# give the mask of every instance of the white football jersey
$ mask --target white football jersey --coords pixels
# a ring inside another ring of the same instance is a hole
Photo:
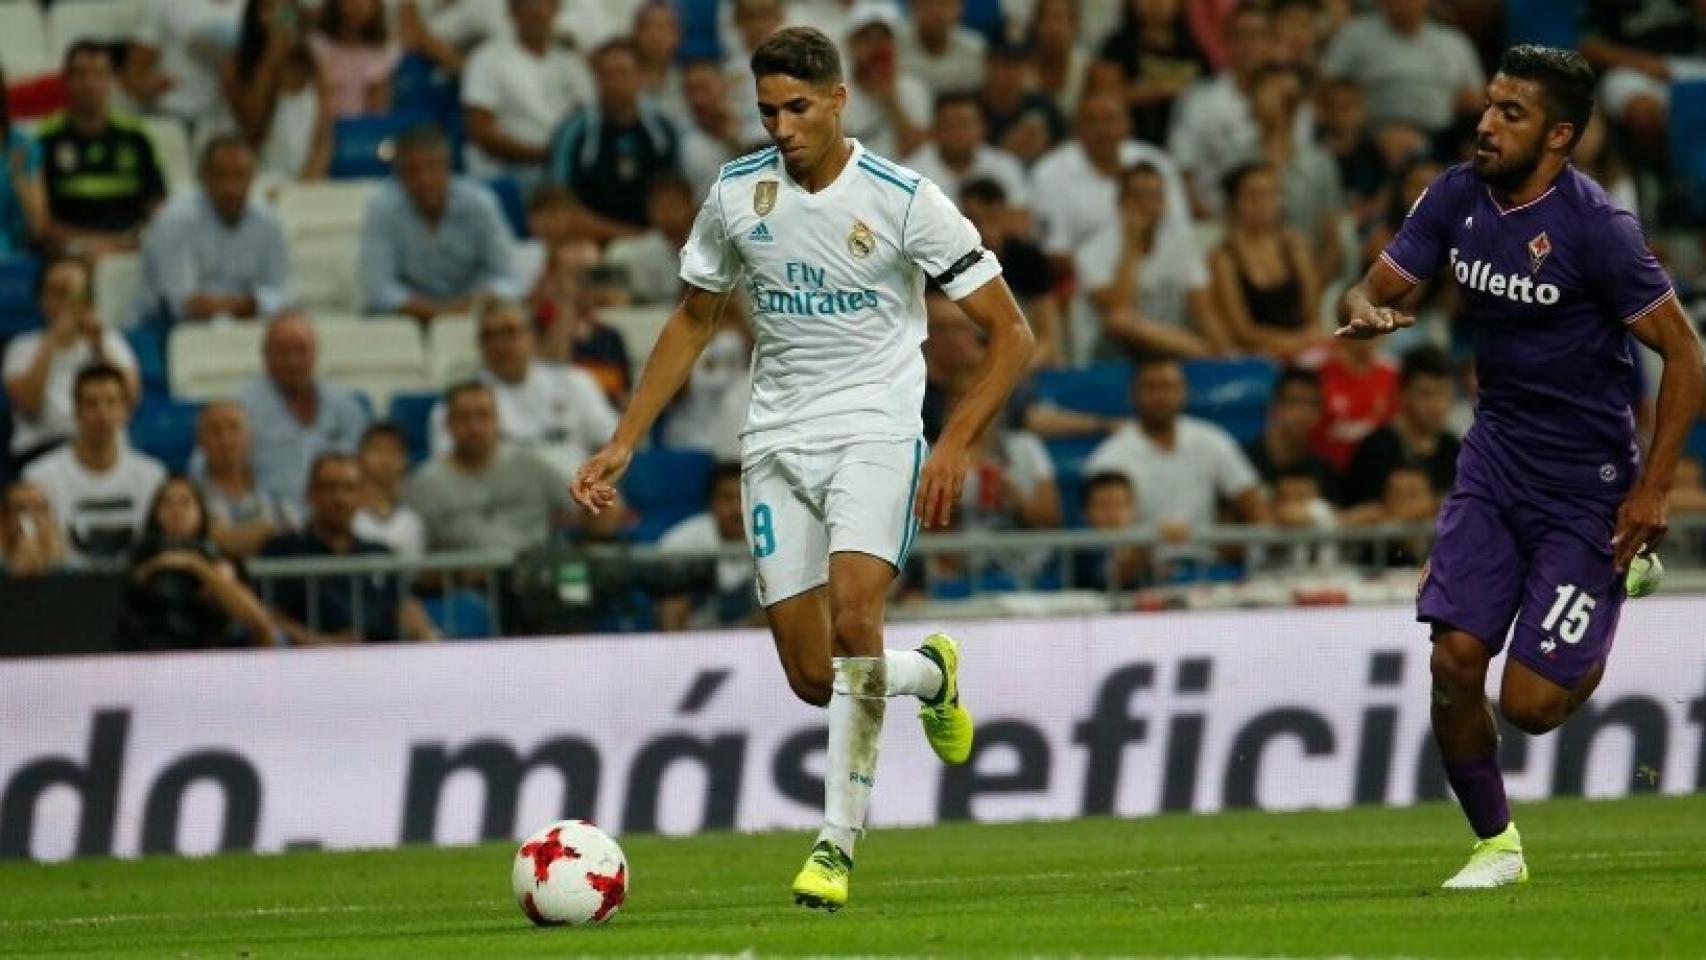
[[[711,292],[727,292],[744,279],[756,335],[752,364],[752,397],[742,439],[742,457],[747,463],[780,448],[826,448],[863,440],[919,437],[926,370],[920,348],[927,334],[924,299],[926,277],[935,278],[949,298],[962,299],[1001,273],[997,259],[982,247],[978,233],[933,182],[870,152],[854,139],[852,156],[835,181],[813,194],[792,181],[775,147],[727,163],[705,201],[680,258],[683,281]]]

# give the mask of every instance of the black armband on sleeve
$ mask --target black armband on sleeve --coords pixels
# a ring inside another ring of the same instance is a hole
[[[959,259],[944,272],[932,279],[940,286],[945,288],[980,261],[986,253],[985,248],[979,246]]]

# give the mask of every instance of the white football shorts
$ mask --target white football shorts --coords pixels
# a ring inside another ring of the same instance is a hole
[[[756,562],[758,600],[765,608],[828,582],[829,555],[845,551],[864,553],[886,561],[901,571],[919,528],[912,509],[926,448],[922,439],[860,441],[821,450],[777,450],[745,465],[743,472],[743,501],[748,542]]]

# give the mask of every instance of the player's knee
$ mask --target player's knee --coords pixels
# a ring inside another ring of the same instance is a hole
[[[1478,694],[1484,690],[1486,660],[1457,644],[1446,642],[1442,639],[1434,644],[1430,661],[1430,668],[1435,688],[1451,694]]]
[[[1549,732],[1561,725],[1568,715],[1568,704],[1564,698],[1535,698],[1501,697],[1500,710],[1505,719],[1518,729],[1529,735],[1541,735]]]
[[[880,649],[882,624],[880,607],[875,604],[859,602],[849,602],[839,606],[833,616],[833,631],[838,653],[842,655],[857,654],[871,648],[873,644]]]
[[[787,669],[789,684],[796,696],[809,705],[824,707],[830,703],[833,687],[833,679],[832,670],[828,662],[821,665],[794,664]]]

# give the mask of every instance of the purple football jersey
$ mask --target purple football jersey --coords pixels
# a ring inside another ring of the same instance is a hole
[[[1520,472],[1529,483],[1569,490],[1621,492],[1630,488],[1638,465],[1633,413],[1637,387],[1628,326],[1673,295],[1668,277],[1648,249],[1637,218],[1611,204],[1600,185],[1568,165],[1540,197],[1519,207],[1503,209],[1467,163],[1443,173],[1420,197],[1382,259],[1408,279],[1424,282],[1443,266],[1456,278],[1476,354],[1479,389],[1475,425],[1465,439],[1465,453],[1492,456]]]

